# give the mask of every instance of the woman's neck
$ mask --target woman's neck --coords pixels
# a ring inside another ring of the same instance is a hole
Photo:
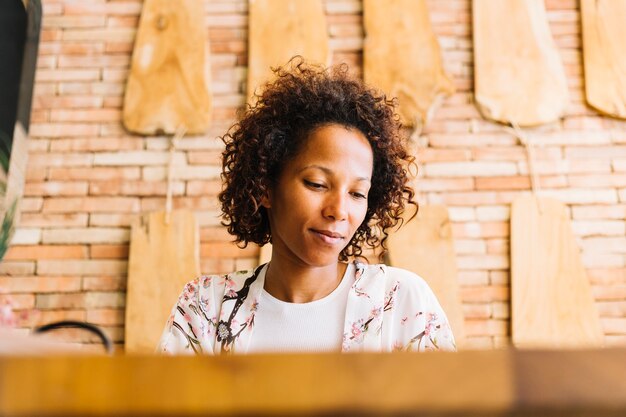
[[[273,257],[266,272],[264,288],[270,295],[282,301],[294,303],[306,303],[321,299],[329,294],[338,287],[347,268],[347,264],[339,262],[321,267],[314,267],[295,264],[277,257]]]

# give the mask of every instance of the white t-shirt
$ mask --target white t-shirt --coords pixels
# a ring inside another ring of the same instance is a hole
[[[306,303],[292,303],[279,300],[263,289],[259,302],[259,306],[255,316],[255,337],[251,338],[247,353],[274,352],[336,352],[341,350],[347,301],[354,272],[354,264],[349,264],[339,285],[329,294],[321,299]],[[261,272],[264,276],[266,268]]]
[[[337,289],[323,299],[304,304],[283,303],[264,292],[266,264],[253,270],[236,272],[231,274],[202,276],[186,285],[173,309],[162,336],[158,350],[167,354],[226,354],[268,351],[313,351],[370,352],[455,350],[454,338],[445,314],[432,291],[422,278],[408,271],[379,264],[370,265],[357,262],[351,263]]]

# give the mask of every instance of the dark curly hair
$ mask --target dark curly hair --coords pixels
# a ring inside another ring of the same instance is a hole
[[[339,259],[344,261],[353,256],[361,256],[364,243],[371,248],[382,246],[384,252],[389,229],[395,227],[401,219],[407,203],[417,206],[413,201],[414,191],[409,185],[408,169],[415,159],[407,153],[395,108],[395,100],[389,100],[381,93],[350,77],[346,64],[327,69],[307,64],[301,57],[295,57],[285,66],[274,69],[275,81],[264,85],[262,93],[255,96],[256,104],[246,109],[239,121],[221,138],[224,142],[222,178],[224,183],[223,191],[219,195],[223,216],[222,223],[235,238],[235,242],[244,247],[251,242],[261,245],[271,242],[271,232],[266,209],[260,203],[262,198],[277,181],[286,162],[296,154],[313,130],[324,125],[334,124],[357,129],[366,137],[372,147],[374,158],[372,181],[365,218],[348,245],[341,252]]]

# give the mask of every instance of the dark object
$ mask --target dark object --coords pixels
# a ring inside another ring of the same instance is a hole
[[[20,122],[27,133],[29,128],[33,88],[41,24],[42,11],[41,0],[30,0],[26,11],[21,0],[1,0],[0,5],[0,53],[3,63],[0,67],[0,152],[2,166],[7,173],[15,123]]]
[[[34,333],[38,334],[46,332],[57,329],[66,328],[77,328],[86,330],[96,334],[101,340],[108,354],[113,354],[113,348],[112,343],[109,337],[97,326],[90,323],[70,320],[62,321],[55,322],[35,328]]]

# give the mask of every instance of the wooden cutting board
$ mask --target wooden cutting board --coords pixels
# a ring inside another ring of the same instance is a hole
[[[179,126],[184,126],[188,134],[200,134],[205,132],[209,126],[212,106],[208,41],[208,36],[204,22],[203,0],[145,0],[136,37],[131,66],[124,99],[123,122],[128,131],[145,135],[166,134],[173,134]]]
[[[556,121],[563,115],[568,102],[568,93],[565,72],[549,29],[545,8],[541,0],[482,0],[473,2],[473,28],[475,99],[479,110],[485,118],[504,123],[515,123],[520,126],[533,126]]]
[[[248,97],[252,98],[256,89],[260,92],[262,85],[273,78],[270,67],[276,67],[286,64],[294,55],[301,55],[309,62],[327,65],[330,61],[327,27],[323,5],[321,0],[249,0],[249,46],[247,91]]]
[[[397,97],[399,101],[399,113],[404,126],[422,126],[426,122],[435,103],[441,99],[454,93],[455,89],[453,83],[444,71],[439,44],[432,28],[425,0],[365,0],[363,4],[364,24],[366,35],[364,46],[364,78],[367,83],[381,89],[391,97]]]
[[[259,257],[259,265],[261,265],[267,263],[271,260],[272,254],[272,246],[270,243],[266,244],[260,248]]]
[[[585,86],[587,101],[591,106],[608,115],[620,118],[626,118],[626,49],[624,45],[626,38],[626,1],[604,0],[581,0]]]
[[[198,276],[200,272],[199,263],[199,233],[194,213],[186,211],[171,211],[170,220],[166,225],[166,212],[156,212],[148,214],[132,225],[127,288],[125,332],[125,353],[149,354],[154,352],[172,308],[182,291],[185,284]]]
[[[569,216],[564,205],[555,199],[541,198],[541,213],[538,199],[532,196],[522,196],[513,201],[511,213],[511,291],[512,313],[512,338],[515,346],[526,348],[586,348],[603,346],[604,336],[591,292],[591,287],[581,260],[578,246],[572,233]]]
[[[462,347],[465,336],[464,320],[457,276],[456,257],[450,221],[446,207],[437,205],[420,206],[418,213],[414,219],[405,224],[398,230],[391,233],[388,239],[388,254],[390,265],[409,270],[419,275],[425,279],[437,297],[447,316],[453,331],[458,346]]]

